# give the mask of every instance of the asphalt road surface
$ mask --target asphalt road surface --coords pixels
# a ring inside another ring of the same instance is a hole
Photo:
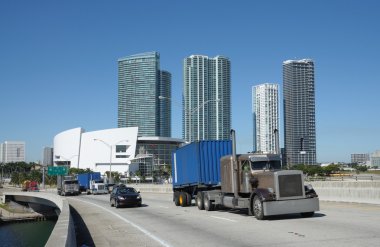
[[[172,194],[142,193],[143,207],[114,208],[109,205],[109,195],[84,195],[73,197],[67,197],[71,206],[83,222],[77,226],[82,233],[78,245],[115,246],[198,246],[328,246],[380,246],[380,205],[326,202],[320,202],[320,211],[310,218],[301,218],[299,214],[271,217],[267,220],[259,221],[247,215],[245,210],[220,210],[208,212],[198,210],[197,206],[187,207],[176,207],[172,201]]]

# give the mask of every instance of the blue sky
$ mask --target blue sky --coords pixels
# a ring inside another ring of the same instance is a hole
[[[182,93],[182,64],[184,58],[193,54],[199,54],[211,56],[222,55],[230,57],[232,78],[232,126],[237,132],[238,152],[249,152],[252,145],[251,86],[266,82],[279,83],[282,91],[282,61],[290,59],[312,58],[315,63],[317,156],[318,162],[341,161],[350,161],[350,153],[370,153],[380,148],[380,116],[379,112],[380,72],[380,1],[373,0],[359,1],[220,1],[177,1],[173,0],[111,1],[84,0],[80,1],[32,1],[2,0],[0,4],[0,90],[1,99],[0,141],[21,140],[27,143],[27,161],[41,160],[43,146],[52,146],[54,136],[60,132],[71,128],[82,127],[87,131],[117,127],[117,58],[148,51],[158,51],[161,56],[161,68],[172,72],[172,98],[180,102]],[[172,137],[181,137],[181,108],[173,103]],[[283,132],[281,128],[280,138],[283,143]]]

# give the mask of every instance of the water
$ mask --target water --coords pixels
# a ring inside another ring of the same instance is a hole
[[[45,246],[46,243],[55,225],[56,220],[48,220],[44,221],[38,221],[19,223],[0,223],[0,247],[20,247],[27,246],[34,247]]]

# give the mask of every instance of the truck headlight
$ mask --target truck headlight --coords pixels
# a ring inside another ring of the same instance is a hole
[[[118,199],[121,200],[125,200],[125,198],[121,196],[118,196]]]
[[[137,199],[141,199],[141,196],[139,195],[138,194]]]
[[[306,188],[308,191],[313,190],[313,188],[311,184],[307,184],[306,187]]]

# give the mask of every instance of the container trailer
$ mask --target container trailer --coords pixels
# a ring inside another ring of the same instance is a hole
[[[315,211],[319,211],[319,200],[317,194],[311,185],[305,185],[302,171],[294,170],[282,170],[281,156],[277,154],[250,153],[236,155],[235,131],[231,130],[231,141],[200,141],[191,143],[176,150],[173,154],[172,164],[173,186],[173,200],[176,206],[190,206],[194,198],[198,209],[209,211],[221,206],[229,208],[235,208],[248,209],[248,214],[253,215],[260,221],[267,216],[298,213],[305,217],[312,217]]]

